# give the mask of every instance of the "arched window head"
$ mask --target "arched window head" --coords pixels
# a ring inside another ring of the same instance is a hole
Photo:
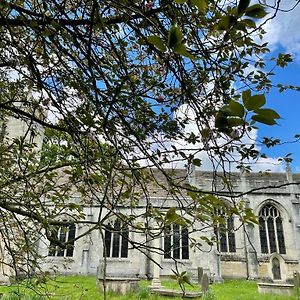
[[[259,216],[260,235],[261,247],[261,252],[270,254],[276,252],[282,254],[286,253],[284,236],[282,220],[279,210],[271,204],[266,204],[261,210]]]

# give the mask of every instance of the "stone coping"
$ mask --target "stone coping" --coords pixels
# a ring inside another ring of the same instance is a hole
[[[122,277],[106,277],[105,279],[103,278],[99,278],[97,279],[102,281],[104,280],[107,281],[139,281],[142,279],[138,278]]]
[[[151,293],[155,293],[160,295],[162,296],[177,297],[181,297],[183,296],[183,292],[181,290],[169,289],[161,287],[162,288],[153,288],[151,289]],[[183,298],[198,298],[202,296],[204,294],[201,292],[196,292],[186,291],[186,292]]]
[[[288,288],[293,288],[294,286],[293,284],[281,283],[280,282],[276,283],[270,283],[258,282],[257,285],[261,286],[272,287],[276,287],[281,288],[279,287]]]
[[[258,291],[259,293],[264,294],[271,294],[280,295],[291,296],[293,295],[294,285],[285,283],[283,282],[273,283],[269,283],[259,282],[257,283]]]

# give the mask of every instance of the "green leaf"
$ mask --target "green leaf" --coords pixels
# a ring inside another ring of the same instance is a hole
[[[245,124],[245,121],[242,119],[238,117],[231,117],[227,119],[228,125],[230,127],[232,127],[241,126]]]
[[[163,52],[167,51],[166,50],[166,47],[163,41],[160,37],[153,35],[148,37],[147,36],[147,41],[151,44],[152,44],[159,50]]]
[[[278,123],[272,118],[270,118],[260,115],[254,115],[250,118],[253,120],[267,125],[274,125]]]
[[[249,89],[242,92],[242,99],[245,106],[245,102],[247,102],[251,96],[251,90]]]
[[[191,1],[192,5],[196,6],[201,14],[205,14],[206,10],[207,12],[208,5],[207,0],[193,0]]]
[[[227,30],[231,28],[235,23],[236,25],[237,18],[235,16],[229,15],[225,15],[227,16],[222,17],[218,24],[218,29],[221,30]]]
[[[181,226],[186,226],[187,224],[187,223],[184,218],[179,215],[176,213],[176,209],[175,207],[171,207],[166,214],[165,219],[166,219],[166,223],[169,224],[175,223]]]
[[[169,32],[168,37],[168,47],[173,49],[174,47],[179,45],[182,44],[182,33],[179,27],[175,26],[172,26]]]
[[[253,18],[258,19],[264,18],[267,14],[264,7],[262,5],[258,4],[255,4],[249,7],[245,10],[245,15]]]
[[[256,113],[261,116],[269,118],[278,119],[280,119],[280,115],[275,111],[271,109],[264,108],[262,109],[255,110],[255,114]]]
[[[233,115],[237,116],[242,118],[244,115],[244,109],[243,105],[242,105],[239,103],[235,101],[231,100],[229,103],[229,107]]]
[[[174,2],[178,4],[182,4],[187,2],[187,0],[174,0]]]
[[[200,159],[198,158],[193,159],[193,163],[192,161],[193,165],[200,167],[201,167],[202,163]]]
[[[248,7],[250,3],[250,0],[240,0],[238,6],[238,15],[242,15]]]
[[[246,27],[255,29],[256,28],[256,24],[253,20],[249,19],[244,19],[241,21],[244,25],[245,24]]]
[[[174,49],[174,52],[183,56],[190,58],[192,60],[196,59],[195,58],[191,53],[187,51],[186,46],[183,44],[178,44],[180,45],[175,45],[173,51]]]
[[[184,275],[182,276],[183,282],[189,284],[192,288],[193,286],[192,282],[191,284],[191,279],[189,275]]]
[[[247,100],[244,103],[245,107],[250,111],[256,110],[263,106],[266,102],[266,100],[264,94],[257,94],[252,96]]]

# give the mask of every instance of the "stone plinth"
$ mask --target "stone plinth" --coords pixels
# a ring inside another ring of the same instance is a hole
[[[134,290],[138,288],[138,283],[141,279],[135,278],[110,277],[105,279],[106,291],[114,292],[116,293],[123,294],[123,295],[127,293],[132,290]],[[105,280],[97,278],[98,284],[101,292],[103,292],[103,281]]]
[[[203,293],[199,291],[200,292],[196,292],[186,291],[185,295],[183,297],[183,292],[180,290],[168,289],[164,288],[160,287],[162,288],[152,289],[151,288],[151,293],[153,293],[158,294],[162,296],[173,297],[192,298],[197,298],[201,297]]]
[[[257,283],[259,293],[266,294],[273,294],[280,295],[291,296],[293,295],[293,291],[294,285],[290,284],[282,283]]]

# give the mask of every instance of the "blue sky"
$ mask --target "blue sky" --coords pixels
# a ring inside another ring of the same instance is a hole
[[[268,149],[262,148],[263,151],[274,157],[282,157],[291,152],[293,160],[292,166],[294,171],[300,172],[300,142],[293,142],[295,134],[300,134],[300,92],[290,90],[280,93],[275,89],[267,96],[268,100],[268,107],[275,109],[280,114],[281,118],[278,122],[278,125],[272,126],[260,126],[258,133],[259,137],[267,136],[270,137],[278,138],[285,144]],[[289,67],[277,71],[274,81],[287,84],[300,85],[300,64],[297,62],[293,62]]]
[[[242,140],[244,144],[256,142],[256,148],[267,155],[267,159],[260,158],[257,162],[249,161],[253,172],[269,170],[273,172],[281,172],[285,171],[285,165],[277,160],[290,153],[293,160],[291,167],[294,172],[300,172],[300,142],[295,142],[295,135],[300,133],[300,92],[290,90],[280,93],[275,87],[270,93],[266,95],[267,101],[266,107],[274,109],[279,113],[281,117],[278,121],[278,125],[270,126],[256,124],[259,126],[258,132],[252,131],[249,137],[245,136]],[[283,0],[279,11],[276,18],[272,19],[265,24],[264,28],[267,32],[262,43],[268,42],[271,53],[264,57],[267,59],[272,56],[276,58],[279,53],[290,53],[293,57],[294,61],[284,68],[277,67],[274,71],[277,74],[273,76],[273,84],[279,84],[300,86],[300,4],[292,9],[298,0]],[[271,137],[280,139],[283,144],[269,149],[260,145],[260,141],[262,137]],[[200,169],[205,170],[212,170],[211,160],[204,151],[196,155],[202,162]],[[192,121],[186,127],[187,132],[197,131],[197,126]],[[182,114],[188,113],[193,121],[193,112],[183,112],[189,107],[181,107]],[[235,163],[231,163],[228,167],[231,171],[237,171]],[[274,65],[274,61],[269,63],[267,71],[271,71]],[[266,3],[274,4],[273,0],[265,0]],[[265,18],[268,18],[273,15],[270,9],[270,14]],[[178,146],[183,145],[183,143],[178,142]],[[249,68],[250,72],[254,69]],[[181,115],[179,110],[178,115]],[[196,148],[200,145],[195,145]],[[178,165],[177,167],[183,167]]]
[[[291,143],[294,139],[295,134],[300,134],[300,92],[290,90],[280,94],[275,88],[267,97],[268,101],[268,107],[275,109],[280,114],[281,118],[278,122],[280,124],[273,126],[260,126],[257,137],[270,136],[281,139],[286,144],[269,149],[262,148],[262,151],[275,158],[284,156],[288,153],[292,153],[293,162],[292,165],[293,172],[300,172],[300,142],[295,143]],[[293,54],[294,61],[287,67],[282,69],[277,67],[276,74],[273,79],[275,83],[280,83],[300,86],[300,7],[299,5],[290,12],[280,12],[276,18],[267,23],[266,28],[267,33],[266,38],[273,53],[285,52]],[[284,0],[281,9],[288,10],[293,7],[296,2],[295,0]]]

